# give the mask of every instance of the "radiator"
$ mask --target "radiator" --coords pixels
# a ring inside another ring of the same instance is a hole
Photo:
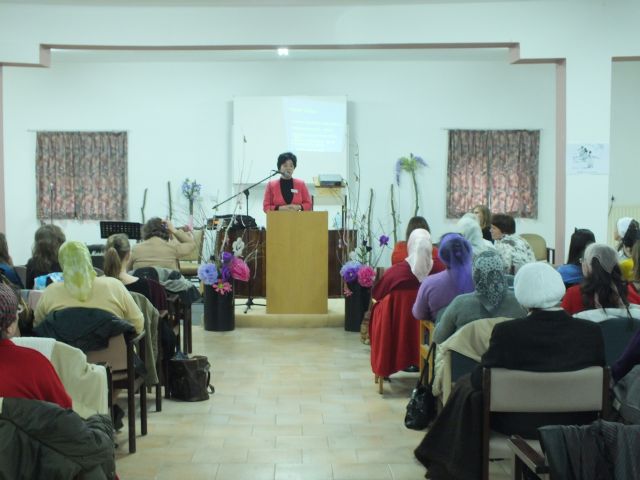
[[[613,205],[610,210],[608,224],[608,243],[616,248],[617,248],[617,243],[614,239],[614,235],[616,231],[617,220],[622,217],[630,217],[640,221],[640,205]]]

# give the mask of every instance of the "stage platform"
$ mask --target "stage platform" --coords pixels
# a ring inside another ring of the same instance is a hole
[[[240,298],[236,298],[235,317],[235,322],[236,328],[275,328],[279,327],[294,328],[339,327],[344,327],[344,298],[330,298],[328,301],[328,314],[266,314],[266,306],[253,305],[251,309],[245,314],[246,304],[245,306],[246,299]],[[195,303],[192,308],[192,316],[194,324],[202,325],[203,303]],[[266,304],[265,298],[256,298],[254,301],[261,304]]]

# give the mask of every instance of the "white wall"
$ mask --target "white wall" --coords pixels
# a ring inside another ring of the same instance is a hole
[[[5,69],[5,157],[7,178],[23,180],[6,184],[8,238],[15,262],[26,261],[36,227],[34,170],[35,130],[127,130],[129,134],[129,219],[138,221],[144,187],[149,188],[146,217],[168,214],[166,181],[174,186],[174,207],[177,223],[186,219],[186,201],[179,197],[179,186],[184,177],[195,178],[204,185],[201,207],[208,215],[213,204],[231,193],[230,157],[231,102],[234,95],[348,95],[351,153],[359,149],[361,176],[361,209],[365,210],[369,187],[376,191],[374,225],[379,234],[391,228],[388,188],[393,181],[395,159],[412,152],[423,156],[430,166],[420,172],[421,212],[430,220],[435,237],[451,229],[451,221],[445,220],[447,139],[447,128],[541,128],[539,220],[520,221],[519,231],[539,232],[547,238],[554,237],[554,67],[547,65],[509,65],[505,61],[459,62],[442,61],[274,62],[127,62],[81,63],[58,60],[54,55],[51,69]],[[69,237],[91,243],[100,241],[96,222],[59,222]],[[401,178],[399,211],[404,222],[412,215],[413,201],[410,179],[406,174]],[[264,224],[261,207],[262,191],[253,192],[250,213]],[[229,213],[234,204],[221,209],[219,213]],[[400,226],[400,238],[406,224]]]
[[[609,182],[610,192],[615,198],[615,205],[640,205],[639,185],[640,179],[640,62],[613,62],[611,121],[611,170]]]

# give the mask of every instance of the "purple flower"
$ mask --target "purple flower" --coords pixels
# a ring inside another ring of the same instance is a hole
[[[358,276],[358,272],[362,265],[359,261],[349,261],[343,265],[340,271],[340,275],[341,275],[345,282],[349,283],[357,280]]]
[[[395,173],[396,183],[399,187],[400,175],[402,168],[402,159],[400,159],[396,162],[395,167]]]
[[[222,263],[224,264],[228,264],[234,257],[235,256],[231,253],[226,251],[222,253]]]
[[[220,274],[220,278],[221,278],[223,282],[228,282],[231,278],[231,270],[229,265],[223,265],[221,268]]]
[[[389,242],[389,236],[387,236],[383,234],[379,238],[379,245],[380,247],[387,246]]]
[[[203,281],[204,285],[212,285],[216,282],[218,278],[218,274],[216,266],[212,263],[206,263],[198,266],[198,278]]]
[[[422,166],[427,166],[427,164],[423,158],[419,156],[414,156],[412,153],[411,155],[412,159],[414,159],[416,163]],[[417,168],[417,165],[416,166]]]

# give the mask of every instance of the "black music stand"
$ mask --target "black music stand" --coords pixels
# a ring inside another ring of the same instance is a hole
[[[100,230],[101,238],[107,238],[114,234],[125,233],[129,239],[137,240],[141,239],[141,224],[136,222],[107,221],[100,221]]]

